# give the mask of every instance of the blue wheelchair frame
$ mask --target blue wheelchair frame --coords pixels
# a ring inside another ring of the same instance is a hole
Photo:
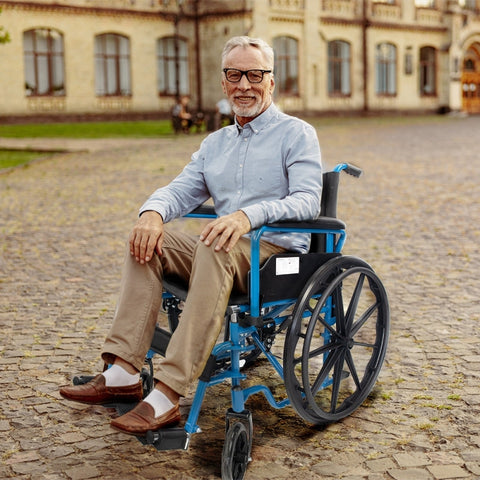
[[[184,428],[172,428],[148,433],[146,439],[139,437],[141,442],[154,445],[158,450],[187,449],[192,435],[202,431],[197,423],[207,388],[231,380],[231,408],[228,413],[233,417],[245,418],[251,427],[251,416],[246,412],[245,403],[249,397],[262,392],[272,408],[281,409],[290,405],[289,398],[277,401],[269,387],[260,385],[242,388],[240,383],[248,377],[241,371],[242,365],[241,356],[257,348],[264,354],[279,376],[284,382],[284,368],[275,356],[266,348],[259,335],[257,325],[242,326],[238,320],[240,314],[249,312],[250,318],[260,318],[262,309],[269,309],[268,315],[275,323],[276,330],[289,316],[277,316],[297,302],[296,298],[261,304],[260,285],[260,241],[263,234],[270,231],[279,232],[299,232],[325,235],[325,253],[340,253],[346,240],[346,228],[320,228],[316,227],[298,228],[291,224],[283,225],[279,223],[273,226],[265,225],[251,233],[251,263],[249,297],[251,303],[228,306],[229,324],[229,340],[216,344],[210,358],[217,360],[224,358],[230,360],[229,367],[206,378],[200,377],[189,414]],[[336,166],[333,171],[338,172],[345,170],[355,176],[360,176],[362,171],[351,165],[344,163]],[[216,218],[214,214],[192,213],[185,216],[196,218]],[[146,358],[151,360],[158,351],[150,349]],[[166,291],[162,298],[171,298],[172,294]],[[253,344],[247,343],[246,338],[253,339]],[[337,220],[339,226],[344,223]],[[335,319],[328,320],[333,324]]]

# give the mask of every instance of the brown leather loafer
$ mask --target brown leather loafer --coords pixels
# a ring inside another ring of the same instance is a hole
[[[133,435],[144,435],[149,431],[153,431],[176,424],[180,421],[181,417],[178,403],[164,414],[157,418],[153,415],[155,414],[153,407],[149,403],[142,401],[133,409],[122,416],[111,421],[111,426],[121,432]]]
[[[105,377],[100,374],[87,383],[82,385],[69,386],[61,388],[59,392],[65,399],[88,404],[96,404],[119,403],[138,402],[142,400],[143,394],[142,382],[140,381],[136,384],[131,386],[113,387],[107,387],[105,384]]]

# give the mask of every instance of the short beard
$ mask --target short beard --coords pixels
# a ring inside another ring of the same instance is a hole
[[[245,108],[247,107],[240,107],[234,104],[231,105],[232,109],[236,116],[247,118],[251,118],[255,117],[261,113],[262,109],[262,104],[260,101],[251,107]]]

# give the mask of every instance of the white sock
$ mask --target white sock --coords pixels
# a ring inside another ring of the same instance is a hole
[[[113,387],[128,386],[133,385],[139,382],[140,377],[140,373],[132,374],[128,373],[125,369],[118,365],[115,364],[102,373],[106,380],[106,386]]]
[[[156,418],[162,415],[174,407],[174,405],[165,394],[155,388],[145,397],[144,401],[150,404],[154,409]]]

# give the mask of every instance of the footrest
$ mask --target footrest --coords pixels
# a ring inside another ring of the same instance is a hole
[[[73,385],[77,386],[78,385],[82,385],[87,383],[94,379],[94,376],[90,375],[78,375],[74,377],[72,381]]]
[[[176,450],[180,449],[187,450],[190,439],[190,434],[187,433],[184,428],[167,428],[156,431],[148,431],[145,436],[137,436],[138,440],[144,445],[153,445],[158,451],[171,450]]]

